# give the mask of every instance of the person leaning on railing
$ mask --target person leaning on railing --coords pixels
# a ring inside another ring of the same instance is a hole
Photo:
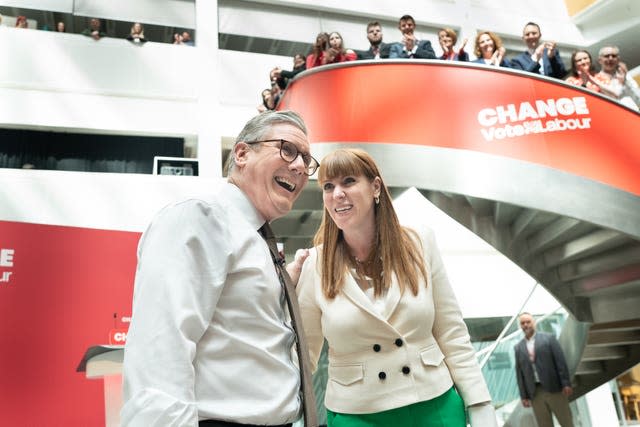
[[[596,92],[601,92],[600,85],[605,82],[596,73],[595,68],[590,53],[585,50],[581,49],[573,52],[571,58],[571,64],[570,75],[566,80],[568,83],[586,88]]]

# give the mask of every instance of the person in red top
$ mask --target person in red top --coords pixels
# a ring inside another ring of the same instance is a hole
[[[15,28],[28,28],[28,24],[27,19],[25,16],[21,15],[16,18]]]
[[[465,37],[460,48],[457,52],[453,49],[457,41],[457,34],[452,28],[444,28],[438,31],[438,35],[439,43],[443,51],[443,55],[439,57],[439,59],[457,61],[469,61],[469,55],[464,51],[467,41]]]
[[[565,80],[569,83],[577,86],[581,86],[589,89],[595,92],[601,92],[600,86],[597,83],[598,78],[596,72],[590,53],[588,51],[580,49],[573,52],[571,58],[571,63],[570,76]]]
[[[315,43],[312,48],[311,52],[306,58],[306,68],[307,70],[325,63],[324,60],[325,52],[329,46],[329,34],[325,32],[322,32],[317,35]]]
[[[358,55],[353,50],[345,48],[343,40],[341,35],[337,32],[332,32],[329,36],[329,48],[325,52],[324,59],[323,57],[324,64],[337,63],[356,60]]]

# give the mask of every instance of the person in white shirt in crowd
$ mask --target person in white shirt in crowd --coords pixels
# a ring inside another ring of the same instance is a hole
[[[299,115],[290,111],[269,111],[252,118],[240,133],[232,150],[228,181],[219,183],[206,198],[185,200],[166,207],[154,218],[140,240],[134,289],[132,317],[124,352],[122,425],[127,427],[204,426],[290,426],[309,405],[300,397],[301,373],[292,359],[296,338],[288,317],[283,289],[267,243],[260,233],[270,222],[288,213],[319,164],[311,155],[306,126]],[[315,414],[315,401],[310,403]]]
[[[640,90],[637,83],[628,73],[627,67],[625,63],[621,62],[619,47],[610,45],[600,48],[598,61],[601,66],[601,70],[597,75],[598,79],[602,84],[603,93],[616,99],[624,105],[638,111],[640,106]]]

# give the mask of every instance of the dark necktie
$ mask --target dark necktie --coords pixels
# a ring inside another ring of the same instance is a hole
[[[303,395],[304,427],[318,427],[315,398],[312,385],[311,376],[311,366],[309,355],[308,348],[302,327],[301,315],[295,290],[290,277],[284,267],[284,259],[278,254],[275,237],[268,223],[265,223],[259,230],[261,234],[267,243],[280,281],[283,287],[291,319],[292,326],[296,336],[296,348],[298,356],[301,375],[301,387]]]

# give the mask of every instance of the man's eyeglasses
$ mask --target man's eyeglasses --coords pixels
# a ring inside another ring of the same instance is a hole
[[[283,160],[289,163],[293,163],[300,154],[305,166],[305,174],[309,176],[313,175],[319,167],[319,162],[309,154],[307,154],[300,152],[295,144],[289,141],[282,139],[271,139],[265,140],[246,142],[244,143],[251,145],[266,142],[280,142],[280,155]]]
[[[605,54],[601,55],[603,58],[607,58],[612,59],[618,58],[618,54],[610,53],[609,54]]]

